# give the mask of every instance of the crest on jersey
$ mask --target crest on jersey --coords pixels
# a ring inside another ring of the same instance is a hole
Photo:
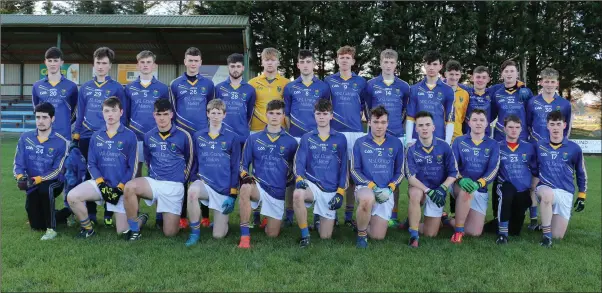
[[[527,154],[522,154],[522,160],[523,162],[527,162]]]
[[[562,157],[563,161],[567,161],[568,159],[568,153],[567,152],[563,152],[563,156]]]
[[[247,94],[246,93],[242,93],[242,100],[245,101],[246,101]]]
[[[319,96],[320,94],[319,90],[315,90],[315,96]]]
[[[285,150],[285,148],[286,147],[282,146],[280,148],[280,153],[281,155],[284,154]]]
[[[227,145],[226,142],[221,142],[221,148],[222,150],[226,150],[227,149]]]
[[[460,97],[459,100],[461,102],[463,102],[463,97]]]
[[[332,147],[332,151],[334,152],[338,151],[337,150],[338,145],[337,144],[333,144]]]
[[[280,92],[282,91],[282,87],[281,86],[277,86],[277,91]]]
[[[153,93],[154,96],[159,96],[159,94],[158,90],[154,90]]]
[[[490,149],[486,148],[485,149],[485,157],[489,157]]]
[[[67,89],[62,89],[61,92],[62,95],[65,95],[67,91],[65,90]]]
[[[48,148],[47,156],[48,154],[48,156],[52,156],[54,153],[54,148]]]
[[[357,89],[357,83],[353,83],[353,89]]]
[[[175,143],[171,143],[170,148],[171,151],[174,152],[177,150],[176,144]]]
[[[108,97],[111,93],[111,91],[110,90],[106,90],[105,92]]]
[[[393,155],[393,148],[388,148],[388,153],[389,157],[392,157]]]
[[[561,107],[560,106],[556,106],[556,110],[560,111],[561,109]]]
[[[201,93],[204,93],[202,94],[206,93],[206,88],[205,87],[201,87]]]
[[[436,158],[438,163],[442,163],[442,155],[437,155]]]
[[[123,150],[123,145],[124,147],[123,141],[118,141],[117,144],[117,146],[116,146],[118,150]]]

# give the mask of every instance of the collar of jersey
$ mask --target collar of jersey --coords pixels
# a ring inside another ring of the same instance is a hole
[[[296,83],[303,83],[302,77],[300,75],[298,78],[293,81]],[[312,84],[318,81],[319,79],[314,75],[312,78]]]
[[[49,78],[48,75],[45,75],[43,80],[46,82],[49,82]],[[63,80],[67,78],[65,76],[61,74],[61,78],[59,82],[63,81]]]
[[[274,79],[279,80],[277,79],[282,79],[283,77],[278,73],[277,73],[274,78]],[[267,75],[266,77],[265,73],[261,72],[263,73],[259,76],[267,80]]]
[[[154,75],[153,75],[150,83],[152,84],[157,82],[157,80]],[[141,84],[141,81],[140,76],[138,76],[136,82],[139,84]]]
[[[222,122],[222,124],[220,128],[219,133],[220,136],[224,134],[225,131],[227,126]],[[205,134],[209,135],[210,129],[210,127],[206,127],[199,132],[203,132],[201,133]]]
[[[442,85],[446,85],[445,84],[442,80],[441,78],[438,78],[436,82],[436,86]],[[424,87],[428,88],[427,85],[426,80],[427,82],[427,78],[426,77],[420,82]]]
[[[56,133],[54,129],[51,129],[51,131],[48,136],[48,140],[47,141],[56,136]],[[33,136],[36,137],[38,136],[38,131],[36,128],[35,130],[31,132],[35,135]]]
[[[338,132],[331,127],[329,133],[330,136],[332,136],[336,134]],[[313,135],[319,136],[319,131],[317,129],[313,129],[311,132],[312,136]]]
[[[123,132],[124,128],[124,127],[122,123],[121,122],[117,130],[117,133]],[[107,130],[106,124],[102,126],[100,130],[106,132]]]
[[[224,81],[224,83],[231,87],[231,83],[229,75]],[[247,84],[247,82],[243,77],[240,82],[241,87],[243,84]]]
[[[351,71],[351,75],[350,79],[347,80],[347,81],[352,79],[353,78],[354,78],[358,75],[355,72]],[[339,78],[339,79],[344,80],[341,76],[340,73],[340,71],[336,73],[333,75]]]

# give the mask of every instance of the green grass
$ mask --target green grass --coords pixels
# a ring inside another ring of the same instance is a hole
[[[422,237],[419,249],[410,249],[406,244],[409,237],[406,231],[390,230],[385,241],[369,241],[369,249],[361,252],[355,248],[355,235],[349,228],[337,228],[332,240],[322,241],[313,233],[312,246],[304,251],[297,247],[298,227],[286,228],[277,239],[268,239],[257,229],[252,230],[252,250],[246,251],[237,249],[239,232],[237,214],[232,215],[231,232],[224,240],[213,240],[208,229],[203,229],[201,244],[189,249],[184,247],[187,232],[182,232],[175,238],[167,239],[157,230],[147,226],[143,232],[143,239],[135,243],[128,243],[120,239],[113,230],[99,227],[97,237],[84,241],[73,239],[78,229],[59,226],[59,238],[46,242],[40,241],[41,233],[30,231],[24,209],[24,194],[18,191],[12,179],[12,160],[16,140],[5,136],[2,145],[2,186],[1,197],[2,291],[303,291],[562,291],[601,291],[601,246],[600,157],[588,157],[589,195],[585,211],[572,217],[565,240],[556,241],[552,250],[539,247],[540,233],[523,232],[522,237],[513,237],[507,246],[501,247],[494,244],[494,235],[485,235],[479,238],[466,237],[462,245],[452,245],[449,241],[451,230],[444,230],[434,239]],[[400,202],[400,218],[405,218],[407,211],[407,199],[404,192]],[[144,205],[143,212],[151,209]],[[97,214],[102,217],[102,208]]]

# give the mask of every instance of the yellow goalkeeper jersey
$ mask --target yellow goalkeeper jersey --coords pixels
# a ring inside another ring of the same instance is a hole
[[[267,104],[271,101],[276,99],[283,100],[283,92],[285,85],[291,81],[279,74],[276,75],[275,79],[270,82],[268,81],[266,76],[262,73],[261,75],[251,79],[248,83],[254,87],[256,91],[256,100],[253,113],[250,131],[261,131],[266,127],[267,123],[266,112]],[[283,126],[285,126],[285,122],[283,120]]]

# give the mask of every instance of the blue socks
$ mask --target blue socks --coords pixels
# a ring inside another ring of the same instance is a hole
[[[537,219],[538,215],[537,217],[537,206],[531,206],[533,207],[529,207],[529,211],[530,217],[531,220],[536,219]]]
[[[547,225],[549,226],[541,226],[543,233],[544,236],[550,238],[550,239],[552,238],[551,225]]]
[[[249,226],[248,223],[241,223],[240,226],[241,232],[241,236],[249,236],[250,234],[249,230]]]
[[[134,232],[138,232],[140,231],[138,222],[136,218],[132,218],[134,219],[127,219],[127,221],[131,231]]]
[[[353,214],[354,206],[347,205],[345,208],[345,221],[351,221],[352,219]]]
[[[191,230],[191,234],[198,235],[200,235],[200,222],[196,221],[198,222],[191,222],[190,225]]]
[[[292,222],[293,222],[294,210],[292,209],[286,209],[286,220]]]
[[[419,237],[418,229],[416,228],[414,228],[410,227],[409,230],[410,236],[411,238],[415,238],[418,239]]]

